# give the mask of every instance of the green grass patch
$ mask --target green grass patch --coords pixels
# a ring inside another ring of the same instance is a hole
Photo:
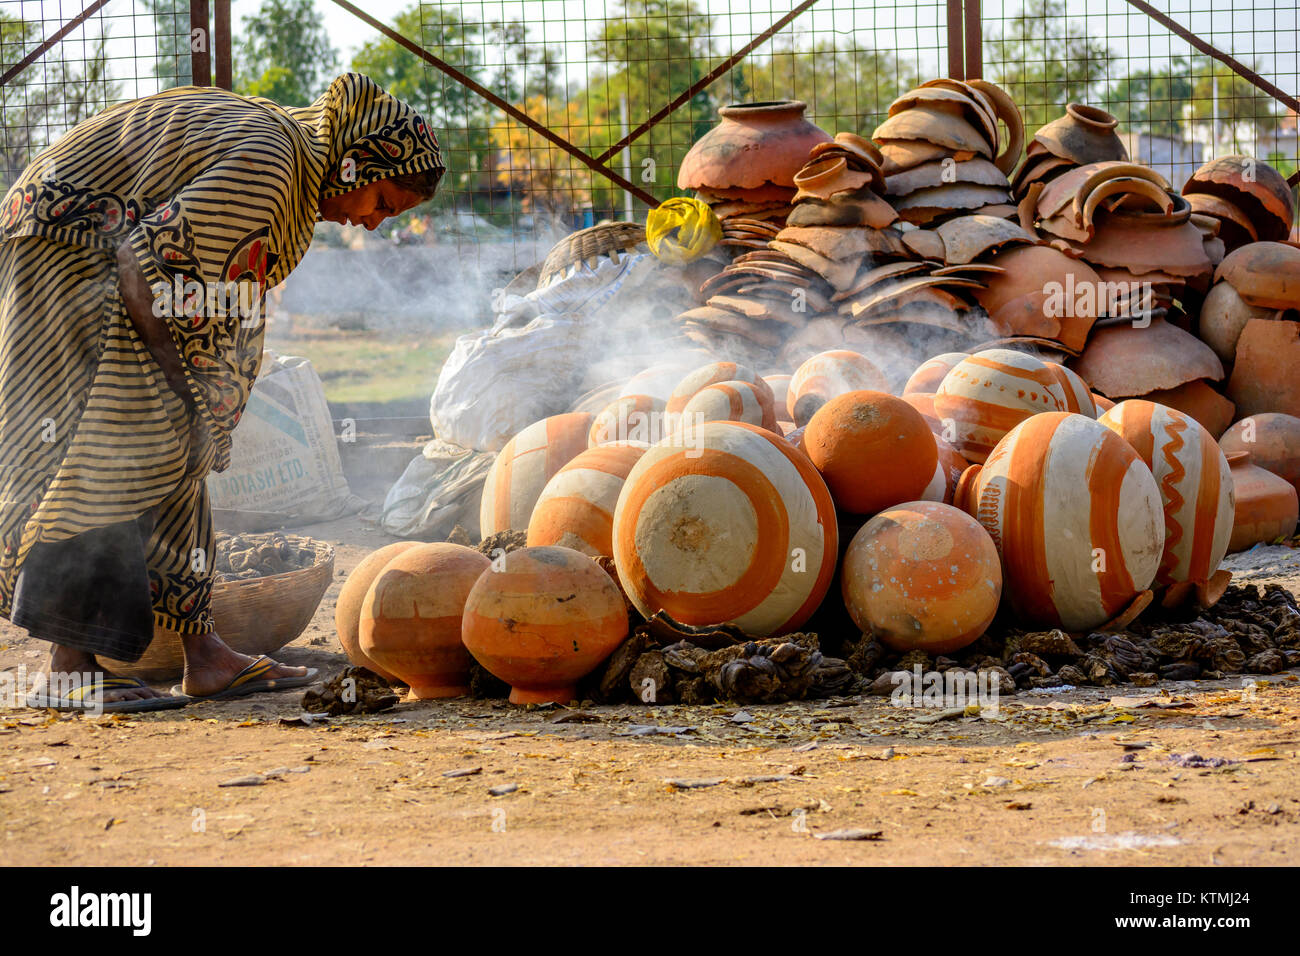
[[[429,398],[442,366],[460,332],[431,335],[392,334],[373,331],[327,331],[278,337],[268,334],[266,346],[283,355],[298,355],[308,358],[324,385],[326,396],[331,403],[384,402]]]

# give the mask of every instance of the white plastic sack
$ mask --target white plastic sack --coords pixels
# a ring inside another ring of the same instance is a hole
[[[414,458],[386,496],[380,521],[383,529],[398,537],[444,540],[457,524],[463,525],[472,540],[479,540],[479,512],[482,489],[496,453],[474,451],[435,439],[426,445],[422,455]]]
[[[282,514],[287,524],[331,519],[357,511],[364,503],[351,494],[343,470],[323,385],[306,357],[280,356],[268,349],[264,354],[263,365],[241,419],[232,436],[231,466],[224,472],[211,474],[207,480],[213,509]]]
[[[566,411],[577,393],[575,389],[586,363],[577,316],[547,315],[536,318],[523,327],[481,331],[460,336],[441,371],[430,402],[430,420],[437,438],[464,448],[497,452],[518,432],[537,420]]]

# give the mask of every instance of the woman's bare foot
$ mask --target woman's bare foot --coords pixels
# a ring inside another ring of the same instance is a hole
[[[198,697],[210,696],[224,690],[236,676],[253,662],[255,658],[235,652],[214,633],[183,636],[182,641],[185,662],[184,675],[181,687],[185,694]],[[307,668],[278,664],[264,675],[262,679],[297,677],[307,674]]]
[[[45,669],[38,678],[37,693],[64,695],[85,683],[92,683],[101,678],[105,679],[118,676],[104,669],[97,661],[94,655],[54,643],[50,659]],[[101,702],[106,704],[123,701],[156,698],[166,696],[146,686],[123,688],[105,688]],[[49,681],[50,674],[54,675],[54,682]]]

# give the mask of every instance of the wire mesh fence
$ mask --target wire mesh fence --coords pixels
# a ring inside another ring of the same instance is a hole
[[[677,170],[690,145],[717,121],[717,108],[730,102],[791,99],[807,102],[807,117],[830,132],[849,130],[870,136],[894,97],[917,83],[952,70],[954,48],[982,57],[982,74],[1006,87],[1024,111],[1029,134],[1076,100],[1115,114],[1133,157],[1150,163],[1177,185],[1210,156],[1240,151],[1270,160],[1288,176],[1300,167],[1295,113],[1266,88],[1292,95],[1300,86],[1298,0],[1160,0],[1158,11],[1137,0],[1016,0],[1000,5],[963,0],[613,0],[427,0],[406,5],[360,0],[356,6],[433,57],[425,60],[350,12],[338,67],[363,71],[425,112],[443,144],[449,171],[438,197],[420,212],[462,250],[488,243],[518,246],[521,268],[557,234],[606,218],[643,218],[648,204],[677,194]],[[36,60],[1,84],[0,174],[5,185],[45,146],[69,127],[112,103],[191,81],[189,0],[107,0]],[[0,0],[0,76],[93,5],[91,0]],[[240,0],[235,50],[260,48],[269,0]],[[1213,46],[1209,53],[1151,16],[1153,10]],[[471,87],[477,84],[514,108],[513,115]],[[609,168],[635,189],[625,189],[592,166]],[[347,8],[337,0],[316,0],[317,10]]]

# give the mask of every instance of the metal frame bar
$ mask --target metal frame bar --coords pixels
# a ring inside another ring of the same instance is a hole
[[[227,90],[233,89],[231,47],[232,41],[230,0],[215,0],[214,13],[213,41],[211,46],[214,63],[214,85]]]
[[[69,21],[45,41],[21,60],[8,69],[0,78],[0,87],[2,87],[42,56],[68,34],[82,24],[92,15],[107,4],[110,0],[97,0],[83,9],[81,13]]]
[[[502,110],[508,115],[560,148],[594,171],[601,174],[651,207],[656,207],[658,203],[654,196],[638,187],[611,169],[602,165],[588,154],[561,137],[461,71],[442,60],[346,0],[332,1],[400,45]]]
[[[212,35],[208,0],[190,0],[190,17],[191,39],[195,30],[202,30],[204,35],[204,50],[198,51],[191,48],[192,85],[205,87],[212,85],[211,57],[212,45]]]
[[[700,79],[679,94],[671,101],[598,157],[597,162],[606,162],[687,102],[702,90],[713,83],[750,53],[815,4],[818,0],[804,0],[788,13],[777,20]]]
[[[946,30],[948,75],[950,79],[965,80],[965,71],[963,51],[962,10],[962,0],[947,0]]]
[[[965,80],[982,78],[982,47],[983,41],[981,0],[964,0],[964,16],[962,25],[965,53],[964,74],[961,78]],[[953,29],[950,21],[949,30]]]

